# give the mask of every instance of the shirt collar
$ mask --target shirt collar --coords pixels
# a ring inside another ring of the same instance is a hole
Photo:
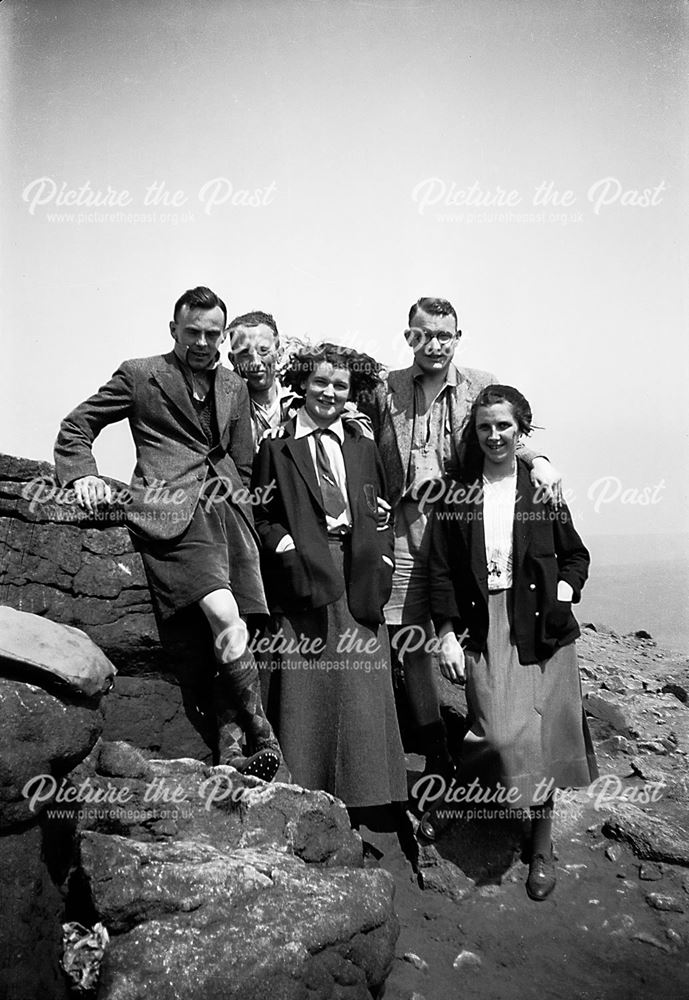
[[[213,373],[221,366],[221,360],[220,353],[216,352],[215,360],[213,361],[207,366],[205,368],[196,370],[191,368],[185,360],[183,360],[173,351],[174,358],[180,368],[183,372],[192,374]]]
[[[458,384],[458,372],[456,366],[452,363],[451,363],[445,375],[443,387],[447,385],[454,387]],[[413,379],[416,380],[426,373],[418,365],[415,361],[411,369]]]
[[[315,422],[307,412],[305,407],[301,407],[297,413],[295,420],[295,427],[294,438],[297,439],[307,436],[321,429]],[[337,437],[341,445],[343,444],[345,435],[341,419],[339,417],[335,422],[328,427],[327,431]]]

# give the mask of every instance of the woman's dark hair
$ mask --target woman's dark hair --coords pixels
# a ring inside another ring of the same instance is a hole
[[[347,370],[350,374],[350,399],[356,402],[362,393],[371,393],[381,381],[380,373],[383,366],[373,358],[356,350],[327,342],[323,342],[317,345],[304,348],[294,354],[288,366],[281,375],[281,381],[297,393],[303,394],[303,387],[310,374],[322,363],[326,362],[337,368]]]
[[[528,401],[515,387],[499,384],[493,384],[484,388],[479,394],[472,406],[460,441],[460,455],[464,472],[470,477],[475,477],[481,469],[483,457],[476,431],[476,417],[479,408],[499,403],[508,403],[511,407],[514,418],[522,435],[529,435],[532,430],[532,411]]]

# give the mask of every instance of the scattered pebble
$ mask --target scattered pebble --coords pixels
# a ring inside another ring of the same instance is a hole
[[[484,885],[477,888],[476,894],[481,896],[490,898],[496,896],[500,894],[500,886],[496,885]]]
[[[683,943],[683,937],[674,929],[669,926],[666,930],[666,935],[668,939],[680,947]]]
[[[481,958],[475,953],[465,949],[464,949],[455,957],[453,964],[453,968],[458,969],[463,967],[478,968],[482,963]]]
[[[404,962],[405,961],[412,965],[420,971],[428,971],[428,963],[415,953],[408,952],[403,955]]]
[[[417,992],[413,992],[410,996],[409,1000],[425,1000],[425,997],[421,994]]]
[[[688,874],[683,877],[682,884],[684,891],[689,894],[689,874]]]
[[[618,843],[612,843],[607,846],[605,850],[605,855],[611,862],[617,863],[620,861],[623,855],[623,847]]]
[[[637,744],[639,751],[642,752],[654,753],[660,755],[664,755],[667,753],[667,749],[660,741],[644,741]]]
[[[646,902],[655,909],[662,911],[683,913],[684,909],[680,902],[672,896],[653,892],[646,894]]]
[[[588,901],[590,905],[599,905],[601,900],[593,898],[595,899],[589,899]]]
[[[663,879],[663,872],[659,865],[654,863],[645,862],[640,865],[639,870],[639,879],[646,881],[657,881]]]
[[[634,935],[633,934],[633,939],[641,942],[649,944],[667,953],[671,951],[670,947],[668,945],[649,934],[645,932],[640,932]]]

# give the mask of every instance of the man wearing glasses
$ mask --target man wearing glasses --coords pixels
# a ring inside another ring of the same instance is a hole
[[[387,390],[378,392],[363,409],[369,414],[388,479],[388,492],[393,511],[395,538],[395,570],[392,593],[385,610],[393,645],[403,653],[406,689],[416,728],[419,747],[426,757],[426,771],[450,779],[454,774],[454,764],[448,750],[446,729],[441,717],[429,641],[433,636],[429,599],[428,559],[433,506],[443,499],[444,485],[457,477],[459,470],[459,443],[472,403],[482,388],[499,380],[490,373],[477,369],[456,367],[452,360],[461,335],[454,307],[446,299],[423,297],[411,306],[405,338],[415,357],[410,368],[389,372]],[[532,464],[534,481],[559,495],[559,476],[547,459],[522,448],[519,453]]]

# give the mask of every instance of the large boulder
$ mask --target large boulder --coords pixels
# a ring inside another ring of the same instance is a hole
[[[64,835],[61,819],[46,810],[50,803],[58,809],[61,795],[67,786],[66,775],[90,754],[103,729],[102,697],[111,688],[115,668],[87,636],[75,629],[7,608],[0,608],[0,895],[3,905],[0,915],[0,996],[18,1000],[48,997],[57,1000],[66,994],[66,986],[59,965],[64,902],[60,887],[70,862],[71,835]]]
[[[0,830],[35,819],[63,777],[88,755],[101,735],[103,724],[102,696],[111,688],[115,673],[114,667],[89,638],[79,630],[5,607],[0,607]],[[41,785],[43,794],[30,796]]]
[[[393,958],[398,925],[393,906],[393,879],[385,871],[364,869],[361,839],[351,828],[345,806],[330,795],[283,784],[267,784],[226,767],[211,768],[196,760],[150,760],[126,743],[101,743],[70,777],[83,802],[101,801],[97,808],[75,807],[80,852],[73,880],[73,909],[82,907],[84,920],[104,922],[111,936],[102,971],[98,1000],[197,998],[201,1000],[318,997],[367,1000],[381,990]]]
[[[221,849],[199,842],[139,843],[130,839],[86,833],[81,842],[82,867],[88,879],[98,915],[114,936],[103,968],[99,1000],[136,1000],[153,996],[160,1000],[183,996],[189,1000],[250,1000],[260,997],[302,997],[317,985],[321,998],[344,996],[366,1000],[385,982],[397,934],[397,923],[392,914],[393,877],[381,870],[320,869],[278,849]]]
[[[76,506],[72,490],[59,488],[52,464],[0,455],[0,532],[5,552],[0,568],[0,591],[4,605],[84,630],[121,672],[107,703],[105,729],[108,740],[125,739],[159,756],[194,756],[210,761],[213,736],[203,704],[204,691],[198,689],[197,679],[208,656],[205,647],[185,641],[191,631],[186,622],[160,642],[141,559],[133,549],[127,530],[122,525],[121,508],[104,509],[94,518]],[[112,480],[111,485],[119,492],[124,485]]]
[[[114,682],[115,667],[94,642],[82,631],[73,627],[57,624],[42,617],[0,605],[0,674],[12,673],[27,680],[33,677],[48,687],[56,687],[86,698],[98,698],[109,691]]]
[[[0,996],[5,1000],[61,1000],[67,996],[66,982],[59,967],[64,901],[46,862],[41,827],[34,825],[27,830],[0,833],[0,899],[3,903],[0,918]]]

